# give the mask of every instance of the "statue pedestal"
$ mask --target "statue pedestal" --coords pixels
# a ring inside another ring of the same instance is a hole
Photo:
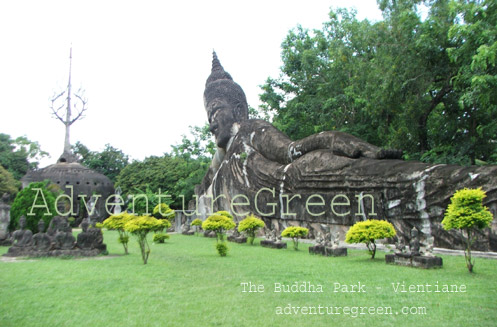
[[[309,253],[312,254],[319,254],[325,256],[334,256],[332,257],[341,256],[347,256],[347,248],[341,247],[331,248],[333,247],[326,247],[323,245],[314,245],[316,246],[309,247]]]
[[[238,236],[238,237],[230,235],[227,239],[228,239],[228,241],[242,244],[243,243],[247,243],[247,237],[243,236]]]
[[[282,242],[281,243],[275,242],[268,240],[263,240],[260,242],[261,246],[266,247],[272,248],[279,249],[287,248],[287,244]]]
[[[184,231],[183,230],[182,235],[193,235],[196,233],[192,230],[187,230],[189,231]]]
[[[408,266],[412,267],[429,269],[432,268],[441,268],[443,265],[443,261],[441,257],[433,256],[424,256],[420,255],[416,256],[412,256],[411,254],[397,253],[399,254],[389,254],[385,255],[385,260],[387,264],[394,264],[404,266]]]

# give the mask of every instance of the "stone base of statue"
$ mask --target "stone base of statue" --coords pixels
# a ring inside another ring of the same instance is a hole
[[[204,237],[216,238],[217,236],[215,232],[213,231],[205,231],[204,233]]]
[[[193,235],[196,233],[192,230],[187,230],[189,231],[184,231],[183,230],[182,235]]]
[[[389,254],[385,255],[385,260],[387,264],[393,264],[412,267],[429,269],[432,268],[442,268],[443,264],[443,261],[441,257],[433,256],[416,255],[412,255],[408,253],[397,253],[395,254]]]
[[[277,242],[269,240],[261,240],[260,244],[262,245],[260,246],[271,248],[280,249],[287,248],[287,244],[283,242]]]
[[[348,252],[347,253],[347,248],[343,247],[327,247],[323,245],[317,245],[309,247],[309,253],[312,254],[317,254],[325,256],[334,256],[332,257],[341,256],[347,256]]]
[[[100,249],[95,248],[91,249],[81,249],[77,248],[71,249],[58,249],[42,251],[39,251],[32,247],[12,247],[2,256],[11,257],[85,257],[96,256],[101,254],[106,253],[106,247],[100,247]]]
[[[228,241],[236,243],[241,243],[239,244],[246,243],[247,243],[247,237],[243,236],[239,236],[231,235],[227,237]]]

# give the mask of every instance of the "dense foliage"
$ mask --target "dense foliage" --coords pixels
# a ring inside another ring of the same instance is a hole
[[[375,240],[380,239],[392,237],[396,235],[396,232],[392,224],[384,220],[378,220],[370,219],[372,220],[361,221],[354,224],[347,232],[345,241],[348,243],[365,243],[371,255],[371,259],[374,259],[376,251],[376,245]]]
[[[42,151],[38,142],[33,142],[29,140],[24,136],[13,139],[7,134],[0,133],[0,165],[2,166],[12,174],[16,180],[20,180],[27,172],[28,170],[32,170],[38,168],[38,161],[42,158],[48,156],[48,152]]]
[[[169,207],[166,203],[160,203],[155,206],[153,210],[153,216],[157,218],[168,219],[166,220],[173,221],[175,217],[175,211]]]
[[[247,241],[248,241],[252,246],[255,238],[255,233],[261,228],[265,228],[265,223],[260,219],[252,215],[249,215],[241,221],[240,222],[238,226],[238,231],[246,233],[248,237]]]
[[[13,175],[2,166],[0,164],[0,198],[3,194],[7,193],[11,196],[15,195],[18,191],[20,184],[14,179]]]
[[[310,231],[306,228],[297,226],[290,226],[285,229],[281,234],[282,237],[288,237],[292,238],[295,250],[298,250],[298,239],[301,238],[306,237]]]
[[[471,247],[475,239],[477,230],[488,227],[493,219],[493,215],[488,208],[483,206],[482,202],[487,193],[480,188],[476,189],[468,189],[457,190],[451,198],[451,203],[449,204],[442,222],[443,227],[447,230],[454,229],[459,229],[464,236],[463,230],[466,234],[466,241],[465,256],[467,265],[469,272],[473,272],[474,263],[474,259],[471,258]]]
[[[74,154],[77,155],[83,165],[100,173],[106,176],[114,182],[116,182],[117,177],[123,168],[124,169],[129,163],[129,157],[120,150],[111,146],[110,144],[106,144],[105,148],[102,152],[90,151],[86,146],[79,142],[77,142],[73,147]]]
[[[234,229],[236,225],[231,218],[224,214],[225,212],[217,212],[207,218],[202,224],[202,229],[208,231],[212,231],[216,232],[218,242],[219,241],[224,241],[224,236],[226,231],[229,230]]]
[[[379,146],[404,149],[407,158],[421,159],[430,162],[441,162],[465,164],[480,162],[497,162],[497,125],[494,121],[497,116],[497,28],[497,2],[493,0],[404,0],[400,1],[379,0],[384,20],[377,22],[356,19],[355,12],[342,9],[331,11],[321,30],[308,31],[300,26],[290,31],[282,44],[282,65],[280,78],[269,78],[262,88],[262,109],[273,118],[273,124],[295,140],[324,130],[338,130],[348,132]]]
[[[56,212],[55,201],[58,194],[53,192],[49,189],[49,184],[49,181],[39,182],[31,183],[17,194],[11,206],[10,213],[11,221],[10,219],[9,230],[13,231],[18,227],[18,223],[21,216],[26,216],[26,228],[35,233],[39,231],[37,226],[40,219],[44,219],[45,226],[49,226],[50,220],[57,214]]]

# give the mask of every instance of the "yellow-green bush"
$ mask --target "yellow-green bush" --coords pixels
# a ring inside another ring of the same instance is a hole
[[[281,234],[282,237],[288,237],[292,238],[295,250],[298,250],[298,239],[304,237],[308,235],[309,231],[307,228],[296,226],[290,226],[285,229]]]
[[[175,217],[175,211],[168,206],[167,204],[163,203],[156,205],[153,210],[153,217],[167,219],[170,221],[173,221]]]
[[[224,241],[224,237],[225,231],[233,229],[236,225],[233,220],[226,216],[217,213],[208,217],[202,224],[202,229],[216,232],[218,242],[219,241]]]
[[[147,263],[150,252],[150,248],[147,241],[147,234],[150,232],[162,232],[165,228],[169,228],[171,225],[170,221],[164,219],[160,220],[155,218],[151,216],[138,216],[129,221],[124,225],[124,229],[130,233],[136,236],[141,250],[142,258],[145,265]]]
[[[238,227],[238,231],[246,233],[248,237],[248,242],[252,245],[254,241],[255,237],[255,234],[258,229],[263,228],[265,227],[265,223],[260,219],[256,217],[253,215],[249,215],[239,223]]]
[[[128,254],[128,246],[129,236],[128,232],[124,228],[125,224],[136,216],[130,214],[126,212],[119,213],[121,214],[112,215],[108,218],[103,221],[98,227],[102,228],[103,227],[109,230],[117,230],[119,235],[118,241],[124,246],[125,254]]]
[[[465,188],[455,192],[451,199],[451,203],[449,204],[442,222],[443,227],[447,230],[454,229],[459,229],[466,240],[465,259],[469,272],[473,272],[474,263],[474,259],[471,258],[471,247],[478,229],[482,229],[489,226],[490,222],[493,220],[493,216],[487,207],[483,207],[483,200],[486,196],[486,193],[481,188],[475,189],[469,189]],[[463,231],[467,232],[465,237]]]
[[[380,239],[396,236],[396,232],[393,225],[387,221],[383,220],[376,220],[372,219],[370,220],[362,221],[358,222],[351,227],[347,232],[345,241],[348,243],[365,243],[372,257],[370,258],[374,259],[376,251],[376,245],[375,240]]]
[[[195,227],[195,233],[198,234],[199,227],[200,229],[202,225],[202,220],[201,220],[198,218],[196,218],[196,219],[192,221],[191,226]]]

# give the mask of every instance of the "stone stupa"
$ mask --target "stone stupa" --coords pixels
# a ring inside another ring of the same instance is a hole
[[[77,195],[86,195],[85,200],[90,210],[90,199],[94,195],[101,195],[97,201],[91,201],[96,203],[94,212],[92,213],[91,218],[101,221],[108,216],[105,207],[105,199],[114,193],[114,189],[113,182],[107,177],[80,164],[77,157],[72,152],[70,142],[70,126],[76,121],[81,118],[86,109],[86,101],[80,94],[74,94],[80,105],[79,107],[72,105],[77,111],[76,117],[72,117],[71,106],[71,82],[72,48],[70,54],[69,82],[66,90],[52,100],[52,109],[54,116],[62,122],[65,126],[65,132],[64,151],[55,164],[50,165],[44,168],[28,172],[21,180],[23,188],[27,186],[32,182],[37,182],[48,180],[53,184],[57,185],[65,194],[71,196],[71,185],[73,194],[73,212],[72,216],[83,218],[89,216],[88,211],[84,206],[80,208],[80,199]],[[58,109],[54,109],[54,102],[58,99],[63,99],[64,94],[67,102]],[[59,114],[59,110],[64,106],[66,109],[64,113],[65,117]]]

